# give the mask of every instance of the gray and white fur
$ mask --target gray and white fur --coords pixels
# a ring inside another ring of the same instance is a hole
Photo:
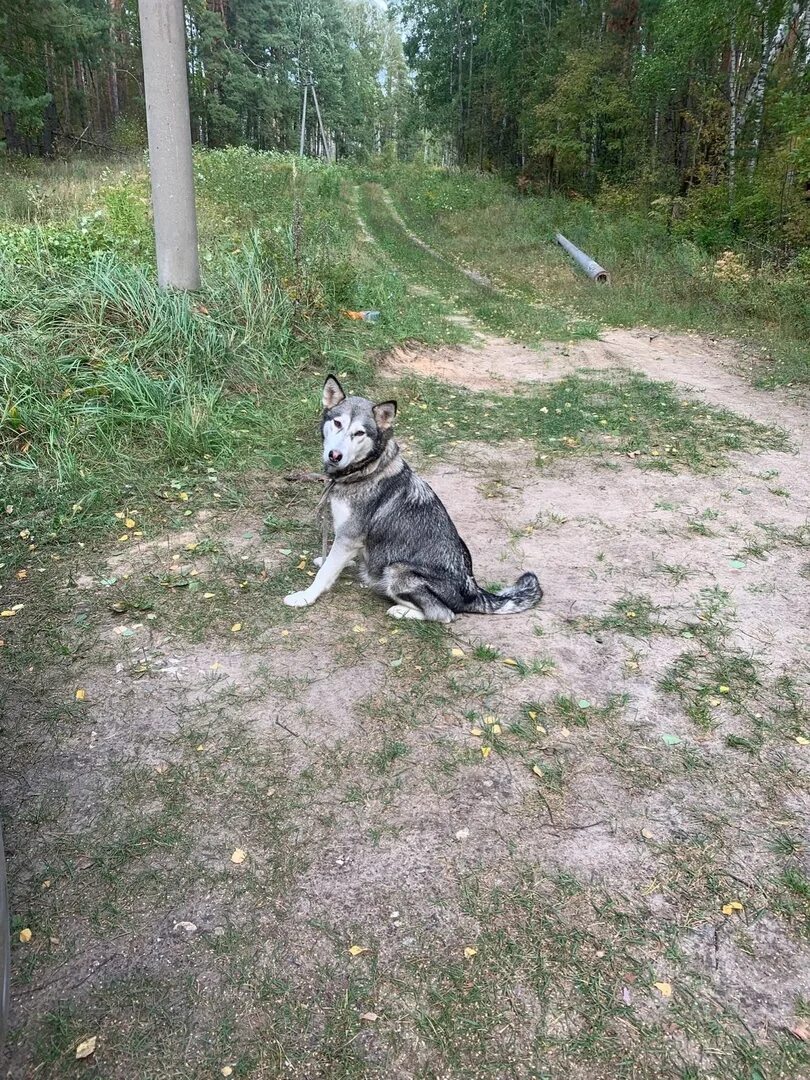
[[[502,614],[526,611],[539,602],[543,593],[535,573],[525,572],[513,585],[495,594],[482,589],[474,579],[471,555],[439,497],[406,463],[392,434],[397,402],[387,401],[376,405],[364,397],[346,396],[336,377],[330,375],[324,383],[322,424],[324,470],[331,483],[327,494],[334,522],[335,542],[308,588],[284,597],[284,603],[297,608],[311,605],[333,586],[346,565],[359,558],[361,580],[394,603],[387,613],[393,617],[450,623],[458,613]]]

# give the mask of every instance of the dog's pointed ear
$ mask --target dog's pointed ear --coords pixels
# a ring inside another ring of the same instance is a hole
[[[337,406],[344,400],[346,396],[341,385],[336,377],[330,374],[327,377],[324,384],[322,397],[323,409],[329,410]]]
[[[378,427],[382,430],[392,427],[397,411],[397,402],[392,400],[380,403],[373,406],[373,414]]]

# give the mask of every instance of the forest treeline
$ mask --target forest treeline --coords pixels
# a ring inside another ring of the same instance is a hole
[[[513,173],[520,189],[598,196],[603,205],[623,210],[643,205],[668,218],[673,227],[686,220],[695,239],[715,247],[751,240],[761,254],[778,260],[810,242],[810,0],[393,0],[387,9],[375,0],[186,0],[188,63],[194,141],[209,148],[245,143],[260,149],[298,149],[302,84],[311,77],[317,89],[332,154],[341,158],[381,154]],[[7,151],[45,154],[87,145],[144,145],[143,88],[136,0],[5,0],[0,9],[0,105]],[[305,146],[318,153],[317,130],[311,108]]]
[[[605,202],[656,202],[675,218],[688,212],[706,223],[706,241],[721,241],[745,228],[759,240],[792,248],[810,240],[810,0],[401,0],[401,17],[406,30],[406,55],[414,72],[423,121],[451,135],[455,160],[480,167],[517,168],[523,186],[591,194],[601,191]]]
[[[409,88],[401,38],[393,17],[372,0],[188,0],[185,4],[191,117],[194,140],[207,147],[247,144],[260,149],[297,150],[303,82],[311,78],[315,85],[332,153],[341,156],[375,153],[392,141],[402,126]],[[46,154],[79,146],[135,146],[145,144],[143,76],[136,0],[0,0],[0,99],[6,148],[10,151]],[[307,132],[307,148],[317,153],[317,121],[310,105]]]

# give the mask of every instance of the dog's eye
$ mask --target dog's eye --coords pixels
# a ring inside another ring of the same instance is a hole
[[[360,437],[365,435],[366,433],[365,431],[361,429],[362,430],[358,430],[353,433],[352,437]]]
[[[339,430],[342,428],[342,422],[336,419],[332,421],[336,429]]]

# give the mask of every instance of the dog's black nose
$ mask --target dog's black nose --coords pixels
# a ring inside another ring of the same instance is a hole
[[[335,450],[331,450],[328,455],[330,462],[337,464],[341,461],[343,456],[341,452]]]

